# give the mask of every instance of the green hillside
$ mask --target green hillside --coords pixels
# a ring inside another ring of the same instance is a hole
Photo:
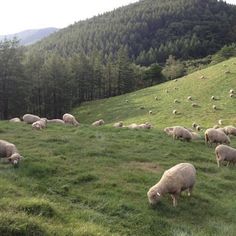
[[[104,119],[107,124],[111,125],[115,122],[122,120],[127,124],[134,123],[149,122],[157,128],[163,128],[167,126],[179,124],[180,125],[191,126],[194,121],[204,127],[208,127],[217,124],[219,119],[223,119],[225,124],[236,124],[236,112],[235,114],[236,99],[229,96],[229,89],[236,89],[236,57],[232,59],[210,67],[206,69],[198,71],[185,77],[155,86],[151,87],[128,94],[107,99],[99,100],[87,103],[74,110],[74,114],[78,117],[81,122],[88,124],[97,119]],[[178,115],[173,115],[172,112],[175,108],[179,113]],[[192,107],[192,103],[196,103],[199,107]],[[212,95],[218,100],[210,100]],[[212,105],[216,105],[217,110],[213,110]],[[191,96],[193,100],[189,101],[187,96]],[[153,114],[149,116],[149,110],[152,110]],[[173,103],[176,98],[180,103]],[[202,75],[206,79],[201,79]],[[156,96],[159,100],[154,100]],[[228,71],[231,73],[226,73]]]
[[[31,126],[22,123],[16,124],[5,121],[0,121],[0,139],[5,139],[15,144],[24,158],[19,168],[15,169],[10,165],[1,160],[0,165],[0,235],[60,235],[91,236],[100,235],[141,236],[145,235],[168,236],[207,235],[234,236],[236,231],[235,219],[236,215],[235,189],[236,173],[235,166],[224,167],[218,168],[215,160],[214,147],[210,148],[205,145],[203,140],[186,143],[168,137],[162,130],[166,125],[182,124],[190,126],[193,120],[205,127],[212,126],[220,118],[231,124],[235,124],[236,120],[234,110],[236,99],[229,98],[228,91],[232,88],[236,88],[236,58],[225,62],[188,76],[184,78],[122,96],[85,104],[74,111],[82,124],[80,127],[61,126],[49,124],[46,130],[40,131],[32,131]],[[190,199],[185,192],[181,196],[177,207],[173,209],[170,195],[163,198],[160,204],[153,208],[148,204],[146,192],[159,180],[164,170],[180,162],[190,162],[197,168],[197,183]],[[149,121],[156,127],[150,130],[139,130],[117,129],[110,127],[115,121],[122,120],[126,123]],[[103,127],[91,127],[89,123],[101,117],[106,121],[107,125]],[[210,97],[213,95],[220,99],[215,102],[219,110],[213,111]],[[190,102],[186,98],[191,95],[200,108],[192,108]],[[176,108],[180,111],[180,115],[174,116],[171,111]],[[234,136],[231,145],[236,148],[236,140]],[[181,103],[177,104],[172,103],[175,98],[179,99]],[[206,76],[205,80],[198,79],[202,75]],[[229,74],[223,74],[227,70],[231,70]],[[150,108],[154,114],[148,115]],[[159,100],[155,101],[154,96],[158,96]],[[144,110],[139,108],[145,106]],[[168,89],[169,93],[164,92]]]

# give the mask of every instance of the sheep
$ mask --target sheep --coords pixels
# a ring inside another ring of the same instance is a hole
[[[113,127],[118,128],[123,127],[123,121],[120,121],[116,123],[113,125]]]
[[[190,101],[192,101],[192,97],[190,96],[189,96],[186,98]]]
[[[200,75],[200,79],[204,79],[206,78],[202,75],[201,77]]]
[[[135,123],[133,123],[128,126],[126,126],[130,129],[138,129],[138,125]]]
[[[23,117],[23,121],[28,124],[32,124],[37,121],[40,120],[40,117],[32,114],[25,114]]]
[[[197,126],[197,125],[194,121],[192,124],[193,129],[194,128],[198,127]]]
[[[178,103],[180,102],[176,99],[175,98],[174,103]]]
[[[63,124],[65,124],[65,122],[63,120],[59,119],[50,119],[52,120],[47,120],[48,123]]]
[[[0,157],[7,158],[10,163],[15,167],[18,167],[21,159],[23,158],[19,153],[15,145],[14,144],[4,140],[0,140]]]
[[[232,94],[234,94],[234,90],[232,89],[230,89],[229,93]]]
[[[101,119],[99,120],[98,120],[92,123],[92,126],[100,126],[106,123],[103,121],[105,120]]]
[[[226,126],[223,128],[225,133],[227,134],[225,135],[232,135],[236,136],[236,127],[232,126]]]
[[[216,100],[215,96],[211,96],[211,100]]]
[[[201,131],[201,127],[198,125],[194,128],[198,131]]]
[[[164,132],[169,136],[173,136],[173,131],[174,127],[166,127],[165,129],[164,127]]]
[[[192,136],[190,131],[183,127],[179,126],[175,126],[173,130],[173,138],[175,139],[179,139],[185,141],[183,140],[190,141],[192,138]]]
[[[79,122],[76,120],[74,116],[68,113],[65,113],[62,118],[64,119],[62,120],[66,123],[64,124],[70,124],[75,126],[79,126]]]
[[[32,124],[32,129],[40,130],[46,128],[47,126],[47,119],[45,118],[41,118],[41,119],[37,121]]]
[[[155,100],[158,100],[158,98],[159,97],[155,96]]]
[[[229,95],[232,99],[234,96],[234,94],[232,93]]]
[[[212,107],[215,111],[217,109],[216,105],[213,105]]]
[[[194,166],[192,164],[188,163],[180,163],[165,171],[160,180],[157,184],[151,187],[147,193],[148,199],[150,204],[153,205],[158,203],[165,194],[169,193],[171,196],[173,200],[173,206],[176,207],[177,205],[177,201],[182,191],[187,190],[188,192],[188,196],[191,196],[192,191],[196,181],[196,170]]]
[[[149,115],[152,115],[153,114],[152,110],[149,110]]]
[[[236,162],[236,149],[233,148],[226,145],[220,145],[215,148],[216,159],[218,167],[220,167],[220,163],[224,161],[228,162],[227,165],[227,166],[231,163],[235,164]]]
[[[178,113],[177,110],[173,110],[172,113],[175,115]]]
[[[191,106],[194,107],[198,107],[198,104],[194,103],[192,103]]]
[[[208,146],[210,144],[211,147],[212,143],[216,143],[216,145],[219,144],[225,144],[229,145],[230,144],[230,140],[228,136],[223,132],[218,130],[219,129],[210,128],[205,131],[205,142]]]
[[[147,122],[143,124],[139,124],[138,127],[140,129],[151,129],[152,127],[152,125]]]
[[[18,123],[22,121],[17,117],[15,118],[13,118],[9,120],[9,122],[13,122]]]

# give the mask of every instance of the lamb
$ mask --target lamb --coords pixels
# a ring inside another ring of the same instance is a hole
[[[100,126],[106,123],[103,121],[105,120],[101,119],[92,123],[93,126]]]
[[[175,139],[179,139],[185,141],[183,140],[190,141],[192,138],[192,136],[190,131],[183,127],[179,126],[175,126],[173,129],[173,138]]]
[[[65,122],[63,120],[59,119],[50,119],[52,120],[47,120],[48,123],[63,124],[65,124]]]
[[[37,121],[40,120],[40,117],[32,114],[25,114],[23,117],[23,121],[28,124],[32,124]]]
[[[236,127],[232,126],[226,126],[223,128],[225,133],[227,134],[225,135],[232,135],[236,136]]]
[[[32,129],[40,130],[46,128],[47,126],[47,119],[45,118],[41,118],[41,119],[37,121],[32,124]]]
[[[0,140],[0,157],[7,158],[8,160],[14,167],[18,167],[19,165],[20,160],[23,158],[19,153],[15,145],[14,144],[4,140]]]
[[[223,132],[218,130],[219,129],[210,128],[205,131],[205,143],[208,144],[212,145],[212,143],[216,143],[216,145],[219,144],[228,144],[228,145],[230,144],[230,140],[228,136],[224,133]]]
[[[75,126],[79,126],[79,122],[76,120],[74,116],[68,113],[65,113],[63,116],[63,120],[65,123],[66,124],[70,124]]]
[[[220,167],[220,163],[224,161],[228,162],[227,166],[231,163],[235,164],[236,162],[236,149],[233,148],[226,145],[220,145],[215,148],[216,159],[218,167]]]
[[[152,205],[157,204],[165,194],[169,193],[171,196],[173,200],[173,206],[176,207],[177,205],[177,201],[182,191],[187,190],[188,192],[188,196],[192,195],[191,194],[196,181],[196,170],[194,166],[192,164],[188,163],[180,163],[165,171],[160,180],[157,184],[150,188],[147,194],[149,202]]]
[[[8,121],[10,122],[14,122],[17,123],[22,121],[17,117],[15,118],[13,118]]]
[[[120,121],[116,123],[113,125],[113,127],[118,128],[124,127],[123,126],[123,121]]]

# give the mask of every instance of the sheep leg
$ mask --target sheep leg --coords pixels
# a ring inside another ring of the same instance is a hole
[[[226,166],[228,167],[230,163],[230,161],[228,161]]]
[[[188,196],[191,196],[193,190],[193,186],[189,187],[187,191],[188,191]]]
[[[177,205],[177,200],[179,196],[179,193],[173,193],[175,194],[171,194],[171,196],[173,200],[173,206],[176,207]]]

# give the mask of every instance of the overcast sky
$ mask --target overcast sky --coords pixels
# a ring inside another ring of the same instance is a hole
[[[36,29],[48,27],[53,27],[62,28],[74,23],[74,22],[85,19],[104,12],[112,10],[117,7],[126,5],[137,1],[139,0],[1,0],[0,25],[0,35],[4,35],[12,33],[16,33],[28,29]],[[236,0],[228,0],[226,1],[236,4]]]

